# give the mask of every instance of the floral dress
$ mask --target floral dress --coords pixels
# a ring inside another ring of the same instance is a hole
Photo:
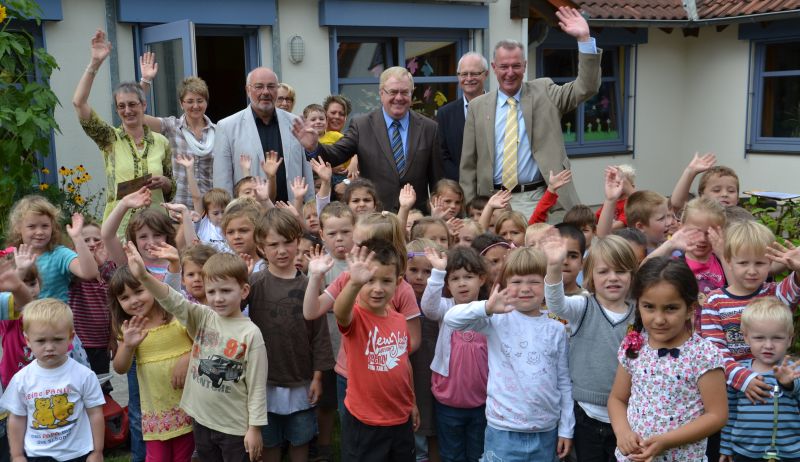
[[[698,381],[702,375],[711,370],[723,367],[723,360],[718,348],[695,333],[679,348],[679,356],[675,358],[669,354],[659,357],[658,350],[650,347],[645,332],[643,345],[637,359],[630,359],[625,354],[625,350],[621,347],[618,352],[618,359],[622,366],[631,376],[631,393],[628,404],[627,417],[632,431],[644,439],[676,429],[696,419],[704,413],[704,409],[698,385]],[[686,445],[667,450],[655,458],[655,462],[696,462],[705,460],[706,438]],[[617,448],[616,455],[618,461],[629,461]]]
[[[146,338],[137,348],[135,354],[137,365],[137,378],[139,382],[142,417],[142,432],[144,441],[153,440],[164,441],[192,432],[192,419],[179,407],[183,390],[171,388],[171,379],[174,366],[181,356],[191,350],[193,343],[186,330],[175,318],[174,319],[169,323],[150,330]]]

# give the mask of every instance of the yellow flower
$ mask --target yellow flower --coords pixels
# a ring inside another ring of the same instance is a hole
[[[47,175],[50,173],[49,169],[45,167],[41,169],[41,173]]]
[[[66,174],[69,175],[73,175],[74,171],[72,169],[68,169]]]
[[[39,188],[42,191],[44,191],[48,189],[50,185],[46,183],[40,183]]]
[[[6,8],[2,5],[0,5],[0,22],[2,22],[6,19],[7,15]]]
[[[447,103],[447,98],[441,91],[437,91],[435,94],[434,98],[435,104],[436,102],[437,107],[440,107],[446,103]]]
[[[85,199],[80,195],[76,195],[74,199],[75,203],[78,205],[84,205],[85,201]]]
[[[83,177],[84,181],[88,181],[92,178],[90,174],[86,173],[84,173]]]
[[[67,184],[66,190],[70,193],[76,192],[75,191],[75,186],[73,184],[69,184],[68,186]]]
[[[82,173],[85,172],[85,169],[83,165],[82,164],[77,167],[77,171]]]
[[[68,171],[68,170],[66,167],[62,166],[59,169],[59,174],[63,175],[61,176],[66,176]]]

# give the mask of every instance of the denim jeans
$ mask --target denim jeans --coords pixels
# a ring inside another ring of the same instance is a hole
[[[347,432],[347,420],[345,417],[345,410],[344,400],[346,395],[347,381],[348,379],[337,373],[336,376],[337,400],[338,406],[338,414],[340,422],[340,434],[343,442]],[[345,449],[344,445],[341,445],[341,460],[343,461],[347,460],[345,457]]]
[[[487,425],[485,435],[485,442],[483,462],[557,462],[557,429],[543,432],[533,432],[529,433],[500,430]]]
[[[610,424],[589,417],[576,401],[574,405],[575,423],[574,437],[573,442],[578,462],[611,462],[615,461],[616,437]]]
[[[483,453],[484,447],[484,438],[486,429],[485,406],[468,409],[450,407],[435,400],[434,407],[436,417],[437,433],[441,459],[444,462],[478,462]]]
[[[140,399],[139,386],[136,371],[136,361],[134,359],[127,374],[129,395],[128,408],[128,413],[130,433],[131,462],[144,462],[146,457],[146,447],[143,438],[141,427],[142,420]]]

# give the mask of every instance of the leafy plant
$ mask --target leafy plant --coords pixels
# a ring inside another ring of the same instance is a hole
[[[59,101],[47,83],[53,71],[58,67],[55,59],[42,48],[35,48],[33,37],[20,26],[29,19],[40,25],[41,9],[35,0],[7,0],[0,9],[0,216],[7,216],[15,199],[29,192],[27,187],[38,177],[39,169],[37,154],[49,155],[51,130],[60,130],[54,118],[54,110]],[[4,224],[0,224],[0,234],[4,234]]]
[[[39,183],[35,188],[37,193],[45,197],[58,208],[62,209],[62,227],[70,222],[73,213],[81,213],[85,218],[90,219],[97,223],[101,223],[101,193],[97,192],[90,194],[83,190],[85,184],[91,180],[91,176],[86,170],[82,164],[74,168],[60,167],[58,172],[59,178],[59,187],[52,187],[47,183]],[[50,172],[45,168],[41,172],[46,175]]]

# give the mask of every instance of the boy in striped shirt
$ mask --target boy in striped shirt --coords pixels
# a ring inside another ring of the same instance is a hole
[[[779,456],[780,460],[793,461],[800,460],[800,412],[800,370],[785,355],[792,342],[794,327],[791,313],[782,302],[773,297],[761,297],[751,301],[741,315],[741,328],[745,341],[751,350],[753,358],[742,360],[741,364],[761,376],[774,389],[772,397],[764,404],[753,405],[744,393],[728,387],[729,421],[722,433],[721,449],[722,461],[745,461],[765,459],[768,452]]]
[[[730,268],[727,287],[710,292],[702,310],[701,319],[701,335],[719,347],[724,357],[726,379],[729,386],[744,393],[753,404],[769,400],[772,387],[765,382],[762,375],[744,366],[740,361],[752,358],[751,351],[741,331],[741,313],[752,299],[770,296],[776,297],[783,303],[794,309],[800,300],[800,279],[797,272],[800,267],[800,249],[786,248],[776,243],[773,233],[765,226],[754,221],[744,221],[730,225],[725,234],[724,257]],[[779,283],[766,283],[772,261],[784,265],[793,272]]]

